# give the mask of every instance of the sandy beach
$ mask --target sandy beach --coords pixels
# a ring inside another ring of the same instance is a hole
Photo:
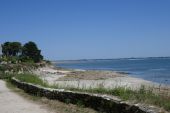
[[[151,87],[160,87],[160,84],[154,83],[150,81],[144,80],[140,78],[136,78],[128,76],[127,74],[115,72],[113,71],[94,71],[76,70],[66,70],[62,69],[62,70],[54,68],[53,66],[46,66],[48,67],[39,68],[38,70],[34,71],[34,73],[50,84],[56,84],[60,86],[61,87],[65,87],[84,88],[91,88],[102,87],[107,88],[124,87],[134,89],[138,89],[142,86]]]

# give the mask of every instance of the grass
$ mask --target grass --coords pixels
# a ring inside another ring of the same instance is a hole
[[[78,105],[79,106],[68,103],[64,103],[56,100],[50,100],[46,98],[42,97],[38,97],[36,96],[30,95],[26,93],[22,90],[17,88],[17,87],[12,84],[11,83],[8,79],[7,81],[6,84],[9,89],[12,89],[10,90],[18,94],[26,99],[26,100],[31,101],[38,104],[43,105],[43,107],[47,108],[50,112],[51,113],[51,112],[54,113],[96,113],[98,112],[92,109],[83,107]]]
[[[11,74],[4,74],[4,73],[0,71],[0,79],[10,79],[15,75]]]
[[[14,77],[17,79],[18,79],[23,82],[32,83],[38,85],[40,85],[46,87],[50,87],[49,84],[45,81],[44,81],[37,76],[36,76],[32,74],[26,73],[28,74],[19,74]]]
[[[63,87],[56,85],[55,89],[56,88],[61,88],[73,91],[84,92],[93,93],[102,94],[106,94],[110,95],[117,96],[123,100],[128,101],[130,101],[134,103],[143,103],[151,105],[155,105],[165,109],[166,110],[170,111],[170,96],[165,94],[163,95],[159,95],[159,94],[154,92],[154,90],[150,88],[151,89],[147,89],[143,86],[138,90],[133,90],[129,88],[119,87],[114,88],[110,89],[102,88],[104,87],[90,88],[79,88],[67,87]]]
[[[146,88],[143,86],[138,90],[133,90],[129,88],[122,87],[118,87],[110,89],[108,89],[104,88],[101,84],[99,87],[95,88],[81,88],[77,87],[77,88],[70,86],[64,86],[54,85],[50,85],[46,82],[45,82],[41,79],[38,77],[34,75],[28,74],[24,74],[20,75],[17,75],[16,78],[24,82],[33,83],[33,84],[42,85],[40,86],[55,88],[60,89],[64,89],[73,91],[84,92],[92,93],[105,94],[116,96],[117,96],[123,100],[133,101],[135,103],[142,103],[159,106],[160,107],[165,109],[166,110],[170,111],[170,96],[167,94],[163,94],[155,93],[154,89],[152,88]]]
[[[169,102],[170,98],[167,96],[162,96],[153,92],[153,91],[149,89],[150,90],[147,90],[143,87],[141,87],[138,91],[134,91],[129,89],[121,88],[123,87],[117,87],[119,88],[112,89],[108,91],[106,88],[106,93],[109,94],[119,96],[121,99],[126,100],[132,100],[137,102],[149,104],[156,105],[160,107],[162,107],[167,110],[170,110],[170,100]]]

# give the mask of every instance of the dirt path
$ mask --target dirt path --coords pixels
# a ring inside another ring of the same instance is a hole
[[[13,92],[9,89],[6,87],[6,83],[4,81],[0,80],[0,112],[3,113],[51,113],[53,112],[49,112],[47,109],[43,108],[43,105],[39,105],[30,101],[27,100]]]

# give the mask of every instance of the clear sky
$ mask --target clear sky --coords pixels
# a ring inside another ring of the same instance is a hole
[[[149,57],[166,56],[170,56],[170,0],[0,0],[0,43],[7,41],[19,41],[23,43],[30,41],[35,41],[38,45],[46,59],[54,60],[67,59],[85,59],[108,58],[141,57]]]

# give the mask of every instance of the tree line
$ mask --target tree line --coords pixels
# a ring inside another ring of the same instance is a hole
[[[25,62],[31,61],[36,63],[41,61],[42,59],[43,61],[43,56],[41,54],[41,50],[39,50],[35,42],[29,41],[31,42],[26,43],[23,45],[19,42],[6,42],[2,44],[1,43],[2,53],[2,57],[7,59],[14,58],[18,60],[18,61]]]

